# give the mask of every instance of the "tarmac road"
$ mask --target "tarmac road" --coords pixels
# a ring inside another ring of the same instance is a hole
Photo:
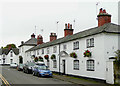
[[[72,83],[63,81],[53,78],[46,78],[34,76],[32,74],[28,74],[21,72],[23,71],[18,71],[15,69],[11,68],[8,66],[2,66],[2,74],[1,74],[6,80],[9,84],[14,85],[26,85],[24,84],[28,85],[27,84],[31,85],[40,84],[44,84],[48,85],[46,84],[51,85],[49,84],[54,85],[52,84],[56,85],[61,84],[66,85],[70,85],[71,84],[72,86]]]

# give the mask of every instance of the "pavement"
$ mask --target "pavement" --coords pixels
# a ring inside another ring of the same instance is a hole
[[[73,77],[74,76],[61,75],[54,73],[53,76],[54,78],[59,79],[63,81],[71,82],[71,83],[75,84],[79,84],[81,86],[111,86],[111,85],[103,82],[92,80],[85,79],[81,78]],[[113,85],[112,84],[112,86],[113,86]]]

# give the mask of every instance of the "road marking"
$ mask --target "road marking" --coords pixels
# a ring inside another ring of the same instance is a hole
[[[5,78],[0,74],[0,77],[5,84],[7,86],[11,86]]]

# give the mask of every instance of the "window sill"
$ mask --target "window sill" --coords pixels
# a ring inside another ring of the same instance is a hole
[[[95,46],[89,46],[86,48],[90,48]]]
[[[87,71],[94,71],[96,70],[87,69]]]
[[[80,70],[78,69],[73,69],[76,70]]]

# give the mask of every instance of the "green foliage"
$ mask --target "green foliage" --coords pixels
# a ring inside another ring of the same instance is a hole
[[[71,52],[73,53],[70,53],[70,56],[74,58],[77,58],[77,54],[75,52]]]
[[[52,54],[51,59],[56,59],[56,58],[55,54]]]
[[[87,49],[84,53],[84,57],[91,57],[91,52],[88,50]]]
[[[11,48],[16,48],[16,45],[14,44],[8,44],[8,46],[7,44],[5,48],[4,46],[4,50],[6,48],[9,48],[11,45]]]
[[[116,60],[120,60],[120,50],[116,50],[118,51],[115,51],[116,55],[115,59],[116,57]]]

